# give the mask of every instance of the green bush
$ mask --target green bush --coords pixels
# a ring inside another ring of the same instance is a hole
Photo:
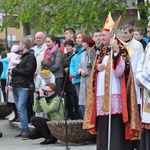
[[[3,51],[5,51],[5,46],[0,46],[0,52]]]
[[[5,51],[5,46],[0,46],[0,53],[3,51]],[[9,46],[7,52],[10,52],[10,48]]]

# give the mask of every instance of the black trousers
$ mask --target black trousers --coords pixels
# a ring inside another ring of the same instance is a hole
[[[80,114],[78,104],[78,96],[74,85],[72,84],[70,88],[71,88],[70,92],[66,92],[66,107],[68,114],[67,113],[68,118],[73,119],[71,120],[75,119],[79,119],[80,118]]]
[[[74,111],[74,115],[75,119],[80,119],[80,114],[81,116],[78,103],[79,99],[77,94],[76,89],[74,85],[72,85],[71,94],[72,92],[72,100]]]
[[[1,79],[1,87],[3,95],[4,101],[5,103],[6,101],[6,79]]]
[[[122,119],[122,115],[116,114],[111,116],[111,127],[110,144],[110,150],[130,150],[130,141],[125,140],[125,128]],[[109,116],[101,116],[97,117],[97,150],[108,150],[108,134]]]
[[[47,121],[49,121],[48,119],[39,117],[32,117],[30,121],[35,128],[30,131],[28,135],[28,138],[31,139],[36,139],[40,138],[51,139],[53,136],[50,131],[47,125]]]
[[[65,100],[67,114],[67,120],[69,118],[73,120],[74,120],[73,106],[72,101],[72,97],[71,92],[66,92],[66,102]]]
[[[131,150],[137,149],[135,150],[140,150],[140,140],[131,140]],[[140,115],[140,109],[141,111],[140,107],[140,104],[138,104],[139,115]],[[146,150],[145,148],[144,150]],[[141,116],[139,116],[139,117],[140,117]]]
[[[56,94],[60,96],[62,91],[63,83],[63,78],[56,78],[55,81],[56,85],[56,89],[55,90]]]
[[[34,115],[33,107],[34,101],[34,93],[30,91],[29,90],[29,95],[27,101],[26,110],[27,108],[28,122],[30,123],[31,116],[32,118]]]
[[[150,130],[146,129],[143,129],[142,133],[141,131],[141,139],[140,146],[140,150],[150,150]]]

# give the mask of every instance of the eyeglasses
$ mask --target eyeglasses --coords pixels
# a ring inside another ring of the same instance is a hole
[[[44,90],[44,92],[54,92],[52,91],[48,91]]]

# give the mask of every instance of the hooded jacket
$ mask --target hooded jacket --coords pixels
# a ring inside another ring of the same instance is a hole
[[[51,72],[49,71],[51,70],[44,70],[42,71],[36,76],[35,81],[35,90],[38,91],[40,89],[44,89],[44,88],[46,84],[46,83],[50,83],[50,82],[55,84],[55,77],[53,73]],[[41,73],[41,72],[45,71],[45,75]],[[47,74],[49,75],[46,75]]]

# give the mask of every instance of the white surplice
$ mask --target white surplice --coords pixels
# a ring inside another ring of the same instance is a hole
[[[135,80],[136,80],[137,70],[138,61],[140,60],[141,54],[142,56],[144,49],[143,51],[143,47],[141,43],[133,38],[131,38],[133,39],[128,42],[123,43],[128,47],[128,51],[131,59],[131,63],[133,74],[135,86],[136,95],[137,99],[137,103],[140,104],[141,104],[140,88],[140,87],[137,86]]]
[[[125,63],[121,56],[120,57],[116,66],[115,71],[112,67],[111,85],[112,83],[111,96],[111,113],[114,114],[121,114],[122,112],[122,106],[121,89],[121,77],[124,72],[125,68]],[[107,70],[101,71],[98,72],[97,80],[96,103],[97,101],[97,116],[98,116],[108,115],[109,113],[110,112],[106,112],[102,111],[102,107],[104,102],[104,94],[108,94],[106,93],[104,93],[105,77],[105,72]],[[107,63],[109,57],[107,54],[103,59],[101,63],[101,64],[105,64],[106,67]],[[109,93],[109,88],[108,91]],[[113,64],[113,61],[112,62]]]
[[[150,101],[150,97],[148,97],[148,93],[150,90],[150,43],[146,46],[145,53],[143,53],[140,60],[138,64],[137,73],[137,77],[143,86],[144,86],[142,90],[142,95],[143,93],[142,100],[142,110],[141,115],[143,124],[144,123],[150,123],[150,106],[149,108]]]

